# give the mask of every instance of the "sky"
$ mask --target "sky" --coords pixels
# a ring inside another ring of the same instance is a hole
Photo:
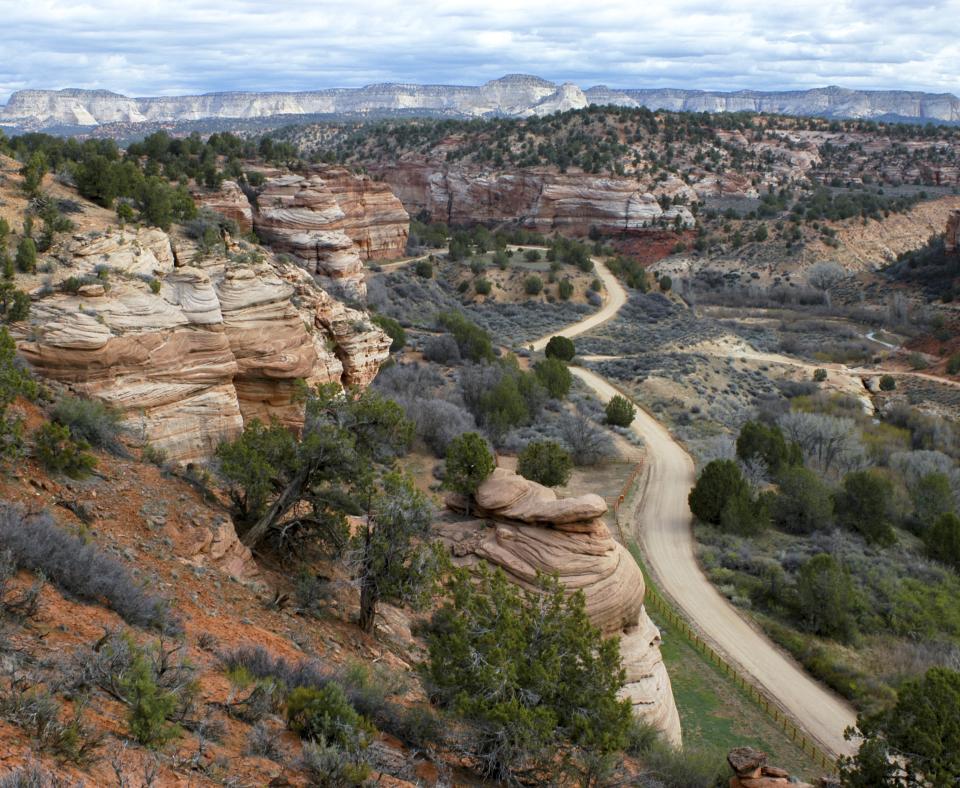
[[[258,0],[166,0],[0,0],[0,104],[18,88],[101,88],[136,96],[187,94],[227,90],[305,90],[393,82],[473,85],[511,73],[526,73],[588,86],[783,90],[837,84],[848,88],[903,89],[960,93],[960,0],[921,3],[914,0],[589,0],[402,0]]]

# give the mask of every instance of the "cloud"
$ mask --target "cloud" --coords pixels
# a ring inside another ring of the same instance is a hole
[[[960,15],[960,0],[930,3],[907,0],[794,0],[788,4],[753,0],[675,0],[669,3],[639,3],[628,0],[510,0],[427,2],[296,0],[210,2],[195,0],[74,0],[0,0],[0,103],[14,90],[25,88],[104,88],[131,95],[168,95],[226,90],[303,90],[391,81],[474,85],[507,73],[533,73],[552,80],[620,87],[683,87],[707,89],[794,89],[836,84],[857,88],[894,88],[960,92],[955,64],[960,60],[960,38],[953,23]]]

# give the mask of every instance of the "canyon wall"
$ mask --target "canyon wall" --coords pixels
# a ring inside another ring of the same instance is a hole
[[[0,122],[31,129],[62,125],[90,127],[107,123],[170,122],[217,118],[255,118],[288,115],[331,114],[360,114],[386,111],[468,117],[545,115],[595,104],[699,112],[758,112],[834,118],[889,118],[955,122],[960,120],[960,100],[955,95],[893,90],[875,91],[846,89],[834,86],[801,91],[709,91],[674,89],[618,89],[600,85],[583,89],[571,83],[557,84],[535,76],[514,74],[476,86],[381,83],[354,89],[339,88],[297,92],[237,92],[158,97],[129,97],[106,90],[23,90],[14,92],[0,114]]]
[[[271,177],[257,190],[252,204],[236,183],[227,180],[217,192],[198,191],[196,197],[199,202],[236,221],[242,230],[254,229],[261,240],[275,251],[288,254],[314,275],[320,285],[335,294],[359,301],[365,300],[366,291],[363,276],[363,261],[397,258],[405,253],[409,227],[409,216],[388,185],[340,168],[316,168],[305,174],[285,174]]]
[[[56,251],[61,262],[43,284],[33,287],[30,326],[18,329],[20,352],[40,376],[64,384],[77,393],[104,401],[120,410],[135,431],[175,462],[186,463],[209,459],[219,443],[240,434],[244,421],[254,417],[297,425],[303,418],[293,399],[297,380],[367,385],[388,353],[390,339],[362,314],[331,299],[300,266],[273,259],[237,261],[241,249],[197,259],[185,239],[175,253],[169,235],[153,228],[77,235]],[[108,278],[98,282],[96,270],[110,271]],[[78,287],[67,282],[71,277],[85,283]],[[176,265],[177,260],[194,260],[190,265]]]
[[[675,747],[681,744],[680,721],[667,672],[660,651],[660,633],[644,609],[645,584],[641,571],[628,551],[614,540],[601,518],[608,508],[604,500],[595,494],[560,500],[553,491],[500,467],[479,487],[469,511],[484,520],[439,524],[440,537],[451,547],[455,563],[469,565],[481,559],[502,568],[511,581],[525,588],[535,588],[537,573],[556,574],[569,591],[583,591],[588,617],[607,636],[618,636],[626,679],[621,695],[631,701],[635,715],[657,727]],[[464,512],[466,500],[453,494],[446,500],[451,509]]]
[[[527,170],[493,171],[447,166],[438,163],[405,161],[398,164],[370,168],[373,173],[387,183],[403,204],[410,216],[426,211],[433,221],[442,221],[452,225],[482,223],[517,222],[523,226],[543,232],[557,231],[568,234],[586,235],[593,226],[605,233],[618,233],[638,231],[665,223],[671,226],[678,220],[684,228],[695,226],[694,218],[685,206],[671,206],[663,210],[653,195],[639,188],[635,180],[594,175]]]

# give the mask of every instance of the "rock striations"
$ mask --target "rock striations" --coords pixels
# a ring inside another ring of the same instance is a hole
[[[243,231],[254,229],[260,238],[276,251],[288,254],[314,275],[320,285],[339,295],[362,301],[365,297],[362,261],[401,257],[405,252],[410,218],[387,184],[339,168],[314,169],[304,175],[286,174],[269,178],[257,192],[253,204],[235,182],[226,181],[217,193],[198,192],[197,200],[235,221]]]
[[[585,236],[593,226],[605,233],[620,233],[638,231],[665,223],[671,226],[678,220],[685,227],[692,227],[696,222],[687,207],[673,204],[664,210],[653,195],[639,189],[633,179],[529,170],[517,171],[490,171],[445,166],[431,161],[405,161],[373,170],[388,183],[411,216],[425,210],[434,220],[451,224],[492,223],[517,220],[524,226],[544,232],[557,231]],[[696,198],[696,194],[691,192],[686,196]]]
[[[375,84],[355,89],[333,89],[298,92],[237,92],[179,96],[134,98],[103,90],[23,90],[13,93],[0,114],[0,123],[31,129],[59,126],[93,126],[110,123],[171,122],[218,118],[258,118],[284,115],[335,114],[365,114],[376,112],[455,115],[464,117],[544,115],[598,104],[698,112],[760,112],[840,118],[883,118],[957,122],[960,118],[960,100],[955,95],[905,91],[851,90],[833,86],[801,91],[743,91],[729,92],[674,89],[619,89],[596,85],[585,90],[568,82],[561,85],[533,76],[514,73],[478,86],[395,84]]]
[[[175,255],[170,237],[158,229],[124,230],[76,236],[56,251],[61,263],[45,283],[32,291],[31,328],[20,337],[20,351],[39,375],[116,406],[152,445],[165,451],[171,460],[186,463],[208,458],[221,441],[239,434],[245,419],[275,417],[294,426],[300,417],[293,401],[296,380],[367,385],[388,353],[389,338],[370,324],[363,313],[348,309],[321,290],[302,267],[281,261],[235,262],[239,255],[200,260],[192,265],[176,265],[189,257],[185,248]],[[94,274],[97,270],[110,272],[102,284]]]
[[[667,672],[659,652],[660,634],[647,615],[643,604],[645,589],[642,573],[626,549],[614,540],[601,518],[608,506],[596,494],[559,500],[553,491],[499,467],[479,488],[470,510],[487,520],[443,524],[439,528],[458,562],[469,563],[482,559],[502,568],[513,582],[530,589],[538,573],[556,574],[568,589],[583,591],[590,620],[607,635],[619,635],[626,682],[622,693],[631,700],[636,714],[662,730],[677,747],[681,741],[680,723]],[[448,497],[448,506],[463,512],[465,499],[454,495]]]

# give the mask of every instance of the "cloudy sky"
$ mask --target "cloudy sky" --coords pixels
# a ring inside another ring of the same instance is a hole
[[[475,84],[513,72],[536,74],[552,80],[623,87],[656,87],[790,89],[836,84],[848,87],[913,89],[960,93],[960,0],[922,3],[915,0],[591,0],[401,0],[229,0],[0,0],[0,104],[15,90],[25,88],[106,88],[129,95],[166,95],[227,90],[300,90],[388,81]]]

